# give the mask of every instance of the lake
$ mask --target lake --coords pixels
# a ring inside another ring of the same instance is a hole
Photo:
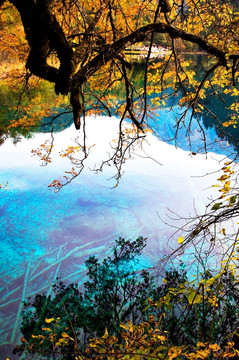
[[[67,158],[60,157],[59,153],[70,145],[75,146],[74,139],[82,133],[77,133],[73,125],[54,134],[54,146],[52,154],[52,162],[45,166],[41,166],[38,157],[33,155],[32,150],[37,148],[52,136],[48,133],[35,133],[31,139],[22,139],[16,145],[9,137],[0,148],[1,182],[3,186],[0,191],[1,237],[1,271],[0,290],[1,296],[0,309],[1,313],[0,354],[11,358],[11,350],[19,340],[19,326],[22,301],[28,297],[44,291],[49,294],[52,290],[50,284],[59,276],[64,282],[83,282],[85,278],[84,262],[91,255],[95,254],[101,258],[110,254],[110,248],[119,237],[134,239],[141,235],[148,238],[147,246],[140,260],[141,267],[152,267],[178,247],[178,234],[174,232],[183,225],[187,217],[203,213],[210,197],[217,196],[217,190],[210,187],[217,182],[218,175],[217,171],[233,149],[234,144],[229,145],[226,139],[218,143],[218,129],[202,121],[210,146],[208,155],[199,154],[193,156],[185,139],[186,130],[182,129],[175,148],[175,141],[162,141],[172,138],[175,120],[179,110],[176,105],[170,113],[168,108],[157,111],[156,134],[160,135],[161,141],[156,135],[149,133],[142,146],[135,147],[132,158],[123,165],[124,175],[116,188],[115,171],[114,167],[105,167],[103,172],[96,174],[92,169],[104,159],[111,150],[111,140],[117,138],[118,122],[117,117],[90,117],[86,119],[87,142],[92,148],[81,175],[57,192],[47,186],[53,181],[64,176],[66,171],[71,171],[72,165]],[[196,152],[203,142],[196,123],[191,132],[192,150]],[[190,250],[185,254],[179,254],[174,262],[178,263],[181,261],[190,263]]]

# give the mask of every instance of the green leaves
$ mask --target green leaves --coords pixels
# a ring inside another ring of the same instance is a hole
[[[231,204],[235,204],[237,200],[238,196],[239,195],[233,195],[235,196],[231,196],[229,199],[229,203]]]
[[[218,210],[223,203],[221,202],[214,204],[211,209],[212,210],[216,211],[217,210]]]

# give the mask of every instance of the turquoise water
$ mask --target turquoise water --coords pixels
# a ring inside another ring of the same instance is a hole
[[[72,127],[63,133],[55,134],[56,148],[53,163],[41,168],[37,158],[32,156],[31,151],[42,143],[49,135],[39,135],[29,140],[23,140],[15,146],[9,138],[0,149],[1,184],[8,184],[7,189],[0,189],[1,243],[0,255],[1,267],[0,294],[1,328],[0,333],[1,341],[0,354],[10,355],[9,351],[19,339],[18,329],[22,300],[41,291],[51,292],[51,284],[58,275],[65,281],[82,283],[85,278],[84,262],[90,255],[95,254],[102,258],[110,253],[110,248],[118,237],[124,237],[134,239],[139,236],[148,237],[148,245],[140,261],[142,267],[152,266],[163,256],[170,253],[177,245],[177,235],[170,238],[176,231],[164,223],[175,223],[167,214],[171,216],[170,209],[185,217],[195,213],[195,202],[199,211],[203,211],[213,189],[205,190],[215,183],[217,175],[200,178],[191,177],[213,172],[218,167],[219,155],[204,157],[203,155],[191,156],[188,152],[159,141],[156,137],[149,135],[143,154],[136,148],[134,159],[127,161],[124,167],[125,173],[118,187],[114,188],[114,168],[106,168],[103,173],[95,174],[88,169],[106,152],[100,147],[93,148],[89,163],[81,175],[71,183],[56,193],[48,188],[48,184],[63,174],[72,165],[57,156],[60,149],[64,149],[75,136],[76,130]],[[112,119],[103,118],[98,120],[93,119],[89,140],[93,145],[99,139],[106,143],[99,129],[109,129]],[[145,153],[150,157],[145,159]],[[177,227],[182,223],[176,222]]]

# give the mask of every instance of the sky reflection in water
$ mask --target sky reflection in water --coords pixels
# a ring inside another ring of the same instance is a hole
[[[199,212],[203,212],[208,197],[213,193],[213,188],[207,188],[216,182],[217,174],[204,177],[190,177],[212,172],[218,168],[218,162],[222,157],[215,154],[206,157],[202,155],[192,156],[187,152],[162,142],[149,134],[144,145],[145,152],[139,154],[145,157],[145,153],[162,164],[161,166],[153,160],[136,156],[125,164],[125,173],[118,187],[113,189],[115,183],[114,179],[110,179],[115,173],[113,168],[106,168],[104,172],[96,175],[87,168],[93,168],[94,164],[102,159],[110,148],[105,149],[105,144],[117,136],[118,120],[106,118],[90,118],[87,122],[89,128],[87,133],[89,144],[97,144],[92,149],[88,164],[81,176],[57,193],[49,190],[48,185],[52,180],[64,175],[64,171],[71,169],[71,165],[64,159],[57,157],[59,151],[67,147],[76,136],[74,126],[61,133],[55,134],[55,142],[53,163],[41,168],[37,158],[31,156],[31,150],[39,146],[49,135],[36,135],[34,139],[24,140],[15,146],[9,138],[0,149],[1,183],[9,182],[7,190],[1,189],[0,205],[1,227],[1,248],[0,253],[1,269],[0,292],[1,296],[2,328],[0,335],[3,344],[14,344],[19,334],[13,330],[13,324],[17,325],[21,300],[42,290],[48,291],[50,283],[58,276],[69,281],[84,281],[84,262],[92,253],[102,257],[109,255],[110,247],[118,237],[136,238],[141,235],[148,238],[148,245],[141,261],[142,266],[151,266],[161,257],[177,246],[177,237],[168,241],[174,230],[166,226],[160,219],[167,221],[168,208],[183,216],[194,215],[194,204]],[[102,129],[108,129],[107,133],[102,134]]]

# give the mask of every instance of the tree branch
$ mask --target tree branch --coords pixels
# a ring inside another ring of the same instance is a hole
[[[129,35],[117,41],[110,45],[106,45],[103,51],[94,58],[76,73],[74,77],[74,82],[81,85],[91,76],[104,65],[109,61],[114,58],[122,51],[127,47],[138,42],[141,42],[147,38],[147,36],[153,32],[158,33],[165,33],[169,34],[173,38],[180,38],[198,45],[205,51],[209,54],[218,58],[223,66],[227,67],[227,61],[225,56],[225,52],[221,50],[210,44],[200,36],[189,33],[181,29],[178,29],[170,25],[163,23],[156,23],[152,24],[146,25],[140,28],[133,32]]]
[[[171,25],[160,22],[156,22],[157,18],[157,11],[153,23],[141,27],[118,40],[114,36],[114,40],[111,44],[104,43],[99,50],[97,55],[87,62],[87,57],[83,63],[78,51],[85,53],[84,46],[85,42],[88,38],[89,33],[94,32],[94,28],[100,18],[104,8],[103,6],[97,11],[95,16],[83,35],[83,40],[77,52],[73,53],[73,47],[69,39],[67,39],[62,27],[59,23],[50,6],[50,2],[46,0],[9,0],[16,7],[20,14],[30,49],[26,66],[34,75],[54,83],[56,93],[66,94],[71,93],[71,103],[73,108],[74,120],[77,130],[80,125],[80,117],[82,110],[79,98],[79,88],[95,73],[108,62],[118,57],[125,48],[133,44],[146,40],[149,34],[153,36],[154,33],[169,34],[172,39],[179,38],[198,45],[207,53],[218,58],[220,65],[227,67],[227,61],[225,56],[225,52],[210,44],[202,37],[174,27]],[[47,59],[53,50],[55,50],[60,62],[60,68],[51,66],[47,63]],[[167,0],[161,0],[159,3],[162,12],[167,13],[170,9],[169,4]],[[237,61],[235,59],[232,71],[234,76]],[[114,31],[113,19],[111,19],[112,30]],[[77,65],[81,64],[80,69],[76,72]],[[5,1],[6,0],[0,0],[0,5]]]

